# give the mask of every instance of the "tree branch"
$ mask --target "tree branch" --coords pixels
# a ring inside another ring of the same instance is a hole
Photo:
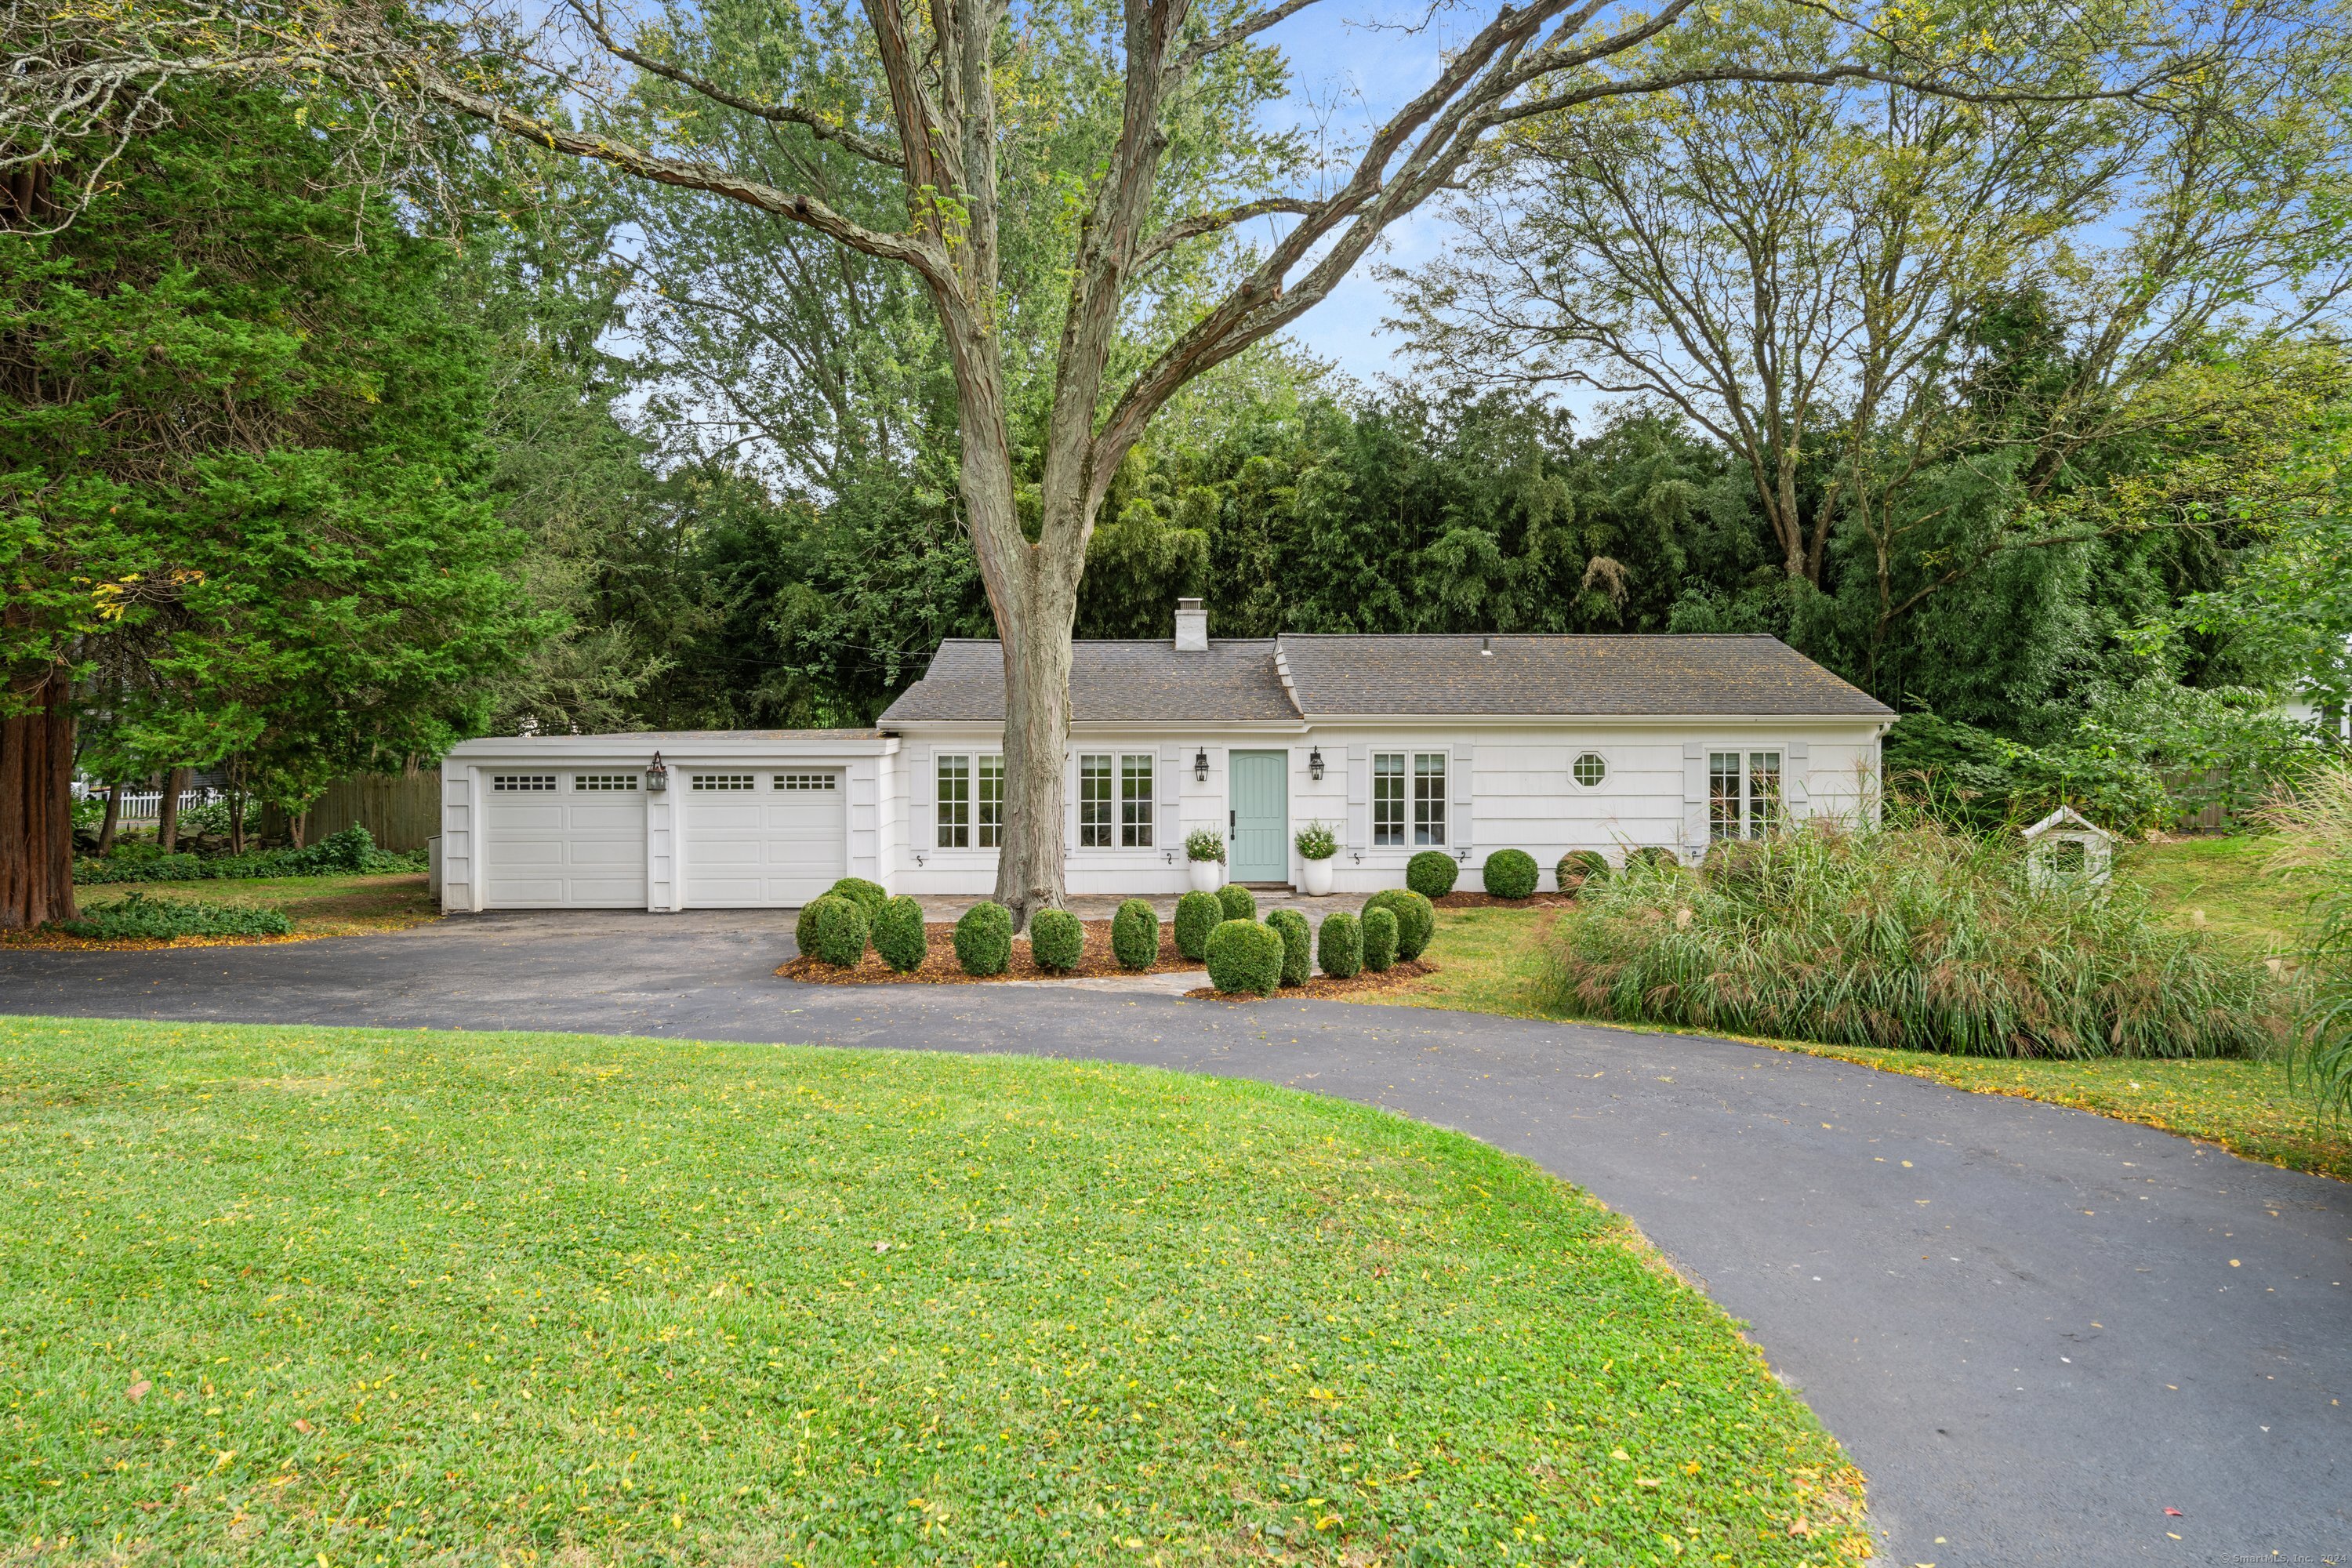
[[[1222,212],[1192,216],[1174,221],[1138,247],[1135,264],[1139,269],[1181,243],[1229,228],[1256,217],[1282,214],[1313,216],[1319,213],[1324,204],[1301,199],[1268,198],[1243,204]]]

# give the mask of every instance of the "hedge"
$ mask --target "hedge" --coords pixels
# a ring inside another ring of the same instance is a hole
[[[887,966],[898,973],[910,973],[920,966],[928,953],[928,938],[923,911],[919,902],[911,897],[901,896],[886,900],[874,914],[870,922],[872,943]]]
[[[1269,996],[1279,987],[1286,946],[1277,931],[1255,921],[1231,920],[1221,922],[1209,936],[1205,960],[1212,984],[1219,991],[1236,994],[1249,992]]]
[[[1029,928],[1032,955],[1040,968],[1055,973],[1066,973],[1076,970],[1083,960],[1085,938],[1084,926],[1076,916],[1065,910],[1045,909],[1032,917]]]
[[[1408,864],[1406,880],[1408,889],[1432,899],[1444,895],[1454,889],[1459,869],[1458,865],[1451,856],[1440,850],[1429,849],[1414,854]]]
[[[1398,942],[1398,921],[1394,909],[1387,906],[1375,907],[1368,905],[1361,919],[1360,947],[1361,968],[1366,972],[1378,973],[1387,970],[1395,963]]]
[[[1215,895],[1221,905],[1224,918],[1229,920],[1255,921],[1257,917],[1256,900],[1249,889],[1234,883],[1227,883],[1217,889]]]
[[[1123,968],[1139,972],[1150,969],[1157,962],[1160,947],[1160,921],[1152,906],[1146,900],[1133,898],[1120,904],[1112,922],[1112,946],[1115,958]]]
[[[1324,919],[1318,934],[1318,959],[1320,967],[1327,975],[1343,979],[1352,977],[1360,972],[1363,961],[1361,924],[1355,915],[1343,910],[1331,913]]]
[[[1279,981],[1285,985],[1297,985],[1306,983],[1312,970],[1313,932],[1305,917],[1295,910],[1278,909],[1268,914],[1265,923],[1280,936],[1284,945]]]
[[[1180,897],[1173,920],[1175,943],[1182,957],[1194,962],[1204,961],[1209,934],[1225,917],[1223,906],[1215,894],[1193,889]]]
[[[1485,863],[1482,878],[1485,892],[1494,897],[1515,900],[1525,899],[1536,890],[1539,876],[1538,865],[1529,854],[1517,849],[1504,849],[1490,855]]]
[[[797,929],[807,935],[803,953],[840,967],[855,966],[863,960],[871,931],[865,910],[856,900],[829,893],[813,900],[802,912]]]
[[[1009,965],[1013,922],[1009,910],[992,901],[983,901],[970,908],[957,922],[953,941],[959,963],[966,973],[975,976],[989,976],[1003,973]]]
[[[1398,929],[1395,956],[1402,961],[1418,958],[1433,937],[1434,911],[1428,899],[1415,890],[1392,889],[1375,893],[1366,905],[1367,911],[1373,908],[1388,909],[1394,915]]]

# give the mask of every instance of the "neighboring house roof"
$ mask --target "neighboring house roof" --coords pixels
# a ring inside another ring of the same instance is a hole
[[[1760,635],[1497,636],[1285,635],[1273,639],[1213,639],[1207,651],[1178,651],[1171,642],[1076,642],[1070,691],[1075,722],[1290,721],[1345,717],[1751,715],[1893,718],[1893,710],[1773,637]],[[944,642],[925,673],[877,721],[885,728],[924,722],[998,722],[1004,717],[1003,658],[995,640],[956,639]]]

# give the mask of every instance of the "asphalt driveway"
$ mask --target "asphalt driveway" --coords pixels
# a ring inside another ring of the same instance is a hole
[[[791,947],[782,915],[506,915],[452,920],[399,935],[272,946],[119,953],[0,952],[0,1012],[333,1025],[541,1029],[1096,1058],[1254,1078],[1365,1101],[1469,1132],[1539,1162],[1629,1215],[1756,1338],[1870,1476],[1872,1513],[1895,1565],[2352,1563],[2352,1186],[2251,1163],[2163,1133],[2035,1102],[1965,1093],[1844,1064],[1718,1042],[1405,1008],[1280,1001],[1240,1007],[1155,994],[1024,986],[810,987],[771,974]]]

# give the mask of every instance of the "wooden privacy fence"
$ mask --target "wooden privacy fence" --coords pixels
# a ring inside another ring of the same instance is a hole
[[[308,810],[302,841],[310,845],[353,825],[365,826],[380,848],[397,851],[420,849],[439,831],[440,778],[437,770],[414,774],[353,774],[331,783]],[[263,832],[268,834],[284,832],[284,816],[271,810],[264,813]]]

